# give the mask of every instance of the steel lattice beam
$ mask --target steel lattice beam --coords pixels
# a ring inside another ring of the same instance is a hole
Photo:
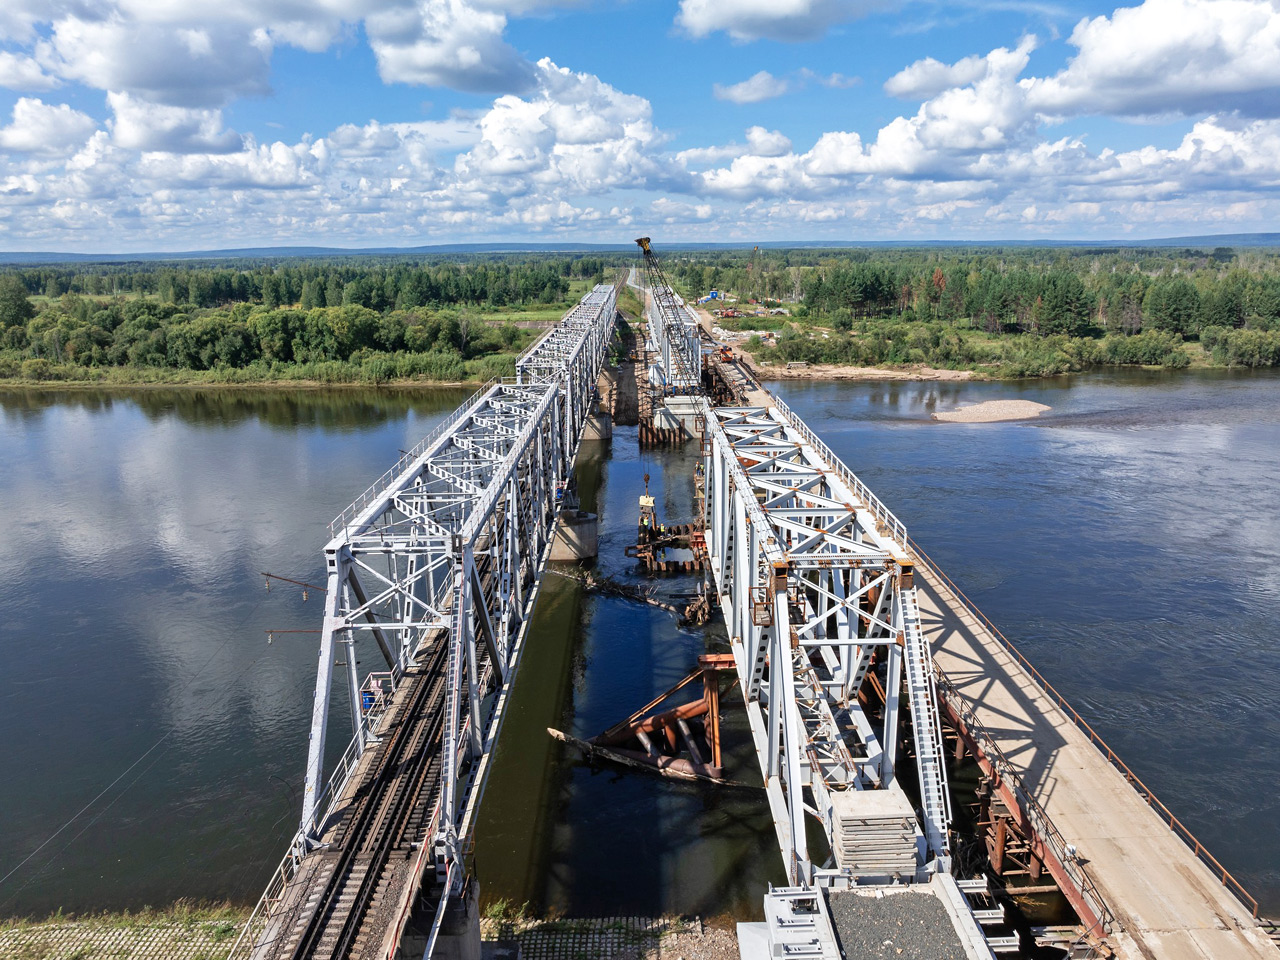
[[[904,681],[914,726],[928,856],[919,857],[921,873],[949,866],[947,831],[950,813],[929,650],[920,628],[904,527],[780,400],[768,408],[714,408],[703,402],[707,428],[703,454],[706,483],[706,534],[712,580],[722,604],[780,844],[791,883],[811,883],[837,873],[812,864],[805,840],[804,812],[819,817],[835,850],[841,810],[857,809],[856,797],[838,798],[849,791],[899,790],[894,778],[899,719],[899,689]],[[875,728],[857,699],[877,648],[886,667],[884,722]]]
[[[435,837],[440,868],[458,856],[484,776],[485,761],[500,726],[507,688],[520,659],[524,630],[555,524],[557,485],[568,479],[613,328],[616,292],[612,286],[598,286],[517,361],[517,377],[482,388],[333,523],[325,554],[328,582],[310,738],[302,820],[295,848],[306,849],[326,821],[325,799],[339,797],[371,735],[360,707],[361,680],[353,647],[359,635],[373,636],[395,678],[429,643],[448,643],[445,738],[444,783]],[[324,760],[335,660],[342,647],[354,738],[326,786]]]
[[[701,391],[701,356],[697,316],[672,289],[655,254],[650,249],[647,237],[637,241],[644,251],[645,274],[649,297],[646,310],[650,347],[658,357],[663,390],[677,394],[693,394]]]

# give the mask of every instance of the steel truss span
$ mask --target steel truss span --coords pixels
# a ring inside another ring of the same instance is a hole
[[[636,240],[644,252],[646,282],[649,295],[646,311],[649,342],[659,361],[663,390],[677,394],[701,393],[701,352],[697,317],[678,294],[673,291],[657,258],[650,248],[648,238]]]
[[[431,728],[411,735],[437,758],[420,766],[434,782],[390,789],[402,807],[407,789],[426,809],[404,813],[405,822],[417,824],[417,834],[402,841],[419,852],[413,869],[420,875],[431,862],[444,886],[461,883],[460,860],[484,784],[489,756],[500,730],[510,683],[520,663],[526,628],[554,532],[558,489],[570,473],[614,326],[616,288],[601,284],[517,360],[517,377],[483,387],[334,521],[325,551],[327,582],[301,823],[290,850],[231,956],[265,956],[260,939],[284,936],[271,918],[281,903],[293,902],[287,890],[311,852],[325,853],[355,795],[367,794],[368,771],[354,792],[352,777],[366,751],[398,749],[395,689],[417,683],[435,692],[421,698],[437,718]],[[346,751],[325,782],[326,742],[333,716],[335,666],[341,669],[344,702],[353,734]],[[360,674],[358,649],[381,658],[381,669]]]
[[[835,885],[917,879],[949,869],[948,831],[950,810],[930,651],[921,629],[905,528],[787,407],[776,398],[771,408],[715,408],[705,402],[706,537],[712,581],[721,601],[779,841],[791,884]],[[914,731],[917,776],[920,785],[923,837],[915,826],[914,809],[895,779],[902,680]],[[882,715],[874,721],[859,702],[859,691],[872,680],[874,661],[884,671]],[[824,864],[814,864],[806,841],[805,812],[822,822],[832,855]]]

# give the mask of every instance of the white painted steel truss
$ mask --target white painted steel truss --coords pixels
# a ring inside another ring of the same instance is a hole
[[[701,355],[697,316],[669,286],[655,258],[646,256],[646,277],[649,296],[646,312],[650,348],[658,357],[662,384],[666,392],[678,394],[692,394],[701,392]]]
[[[305,848],[323,831],[327,816],[324,800],[341,796],[348,776],[371,739],[371,723],[362,708],[356,645],[364,636],[374,639],[395,682],[428,644],[448,643],[445,719],[443,781],[434,841],[438,871],[442,876],[464,842],[483,783],[488,756],[499,732],[509,685],[521,655],[526,625],[553,533],[558,485],[568,479],[614,325],[616,290],[600,284],[517,361],[517,377],[482,388],[334,522],[325,552],[328,581],[298,846]],[[324,786],[324,762],[335,658],[344,663],[354,735],[347,754]]]
[[[927,872],[949,869],[948,832],[950,810],[929,647],[921,631],[905,528],[780,400],[769,408],[715,408],[704,402],[707,427],[703,451],[706,486],[706,535],[711,577],[721,601],[782,853],[791,883],[838,882],[842,871],[813,865],[805,838],[805,812],[819,818],[834,851],[840,810],[858,809],[848,791],[901,790],[896,781],[900,689],[905,685],[915,733],[916,766],[923,806],[921,823],[929,855],[919,857],[921,880]],[[874,725],[857,698],[877,652],[885,668],[883,722]]]

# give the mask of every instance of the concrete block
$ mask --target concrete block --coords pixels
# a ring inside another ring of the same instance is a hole
[[[574,561],[591,558],[598,555],[598,517],[594,514],[568,509],[561,511],[555,529],[550,559],[554,561]]]

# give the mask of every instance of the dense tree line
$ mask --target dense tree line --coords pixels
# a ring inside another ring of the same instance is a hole
[[[1160,330],[1188,337],[1213,326],[1265,329],[1280,325],[1280,258],[1268,252],[1223,259],[1222,254],[1187,258],[1136,251],[1045,255],[1044,251],[993,254],[987,253],[885,251],[867,259],[856,252],[804,267],[756,261],[753,276],[744,268],[686,266],[677,272],[694,289],[726,289],[747,297],[785,299],[789,287],[808,313],[848,330],[857,319],[966,320],[988,332],[1082,336]]]
[[[792,313],[803,325],[824,327],[849,336],[805,337],[797,332],[779,346],[779,359],[821,359],[827,362],[929,363],[952,366],[994,364],[1004,371],[1077,369],[1090,363],[1164,363],[1175,367],[1188,361],[1183,342],[1201,340],[1213,363],[1268,367],[1280,342],[1280,256],[1273,250],[1014,249],[905,248],[843,251],[771,250],[718,255],[704,262],[690,256],[669,270],[690,297],[715,289],[766,303],[793,301]],[[1009,334],[1015,339],[996,347],[988,339]],[[949,332],[934,344],[929,330]],[[966,330],[983,332],[987,339],[966,336]],[[1060,343],[1083,340],[1065,351]]]
[[[477,379],[509,371],[512,357],[534,334],[509,323],[524,310],[568,305],[572,285],[600,281],[637,256],[476,255],[416,259],[403,257],[44,265],[0,271],[0,376],[51,377],[82,371],[186,371],[214,377],[238,370],[259,379],[311,376],[322,379]],[[666,273],[689,298],[717,289],[740,297],[789,304],[790,316],[760,322],[783,333],[775,349],[778,359],[975,367],[1006,375],[1053,373],[1097,363],[1186,365],[1192,356],[1231,366],[1280,366],[1280,253],[1270,250],[983,248],[787,249],[665,252]]]
[[[516,304],[557,303],[565,297],[571,279],[603,279],[608,266],[600,257],[569,257],[525,262],[459,262],[448,260],[435,262],[295,261],[233,265],[176,265],[170,262],[96,265],[45,265],[8,270],[30,295],[55,299],[69,293],[90,296],[142,295],[156,297],[162,302],[207,308],[244,302],[272,307],[297,303],[307,308],[357,305],[380,311],[428,306],[460,305],[498,307]]]
[[[100,273],[77,266],[22,269],[0,274],[0,375],[39,379],[78,375],[76,371],[110,368],[207,372],[251,369],[259,380],[311,371],[322,379],[380,380],[414,377],[442,380],[482,379],[510,371],[513,354],[534,335],[515,326],[523,308],[567,306],[572,282],[603,280],[605,264],[596,257],[522,263],[354,264],[307,263],[210,268],[168,265],[108,274],[116,288],[130,293],[90,294]],[[49,291],[49,283],[85,290],[33,297],[33,288]]]

